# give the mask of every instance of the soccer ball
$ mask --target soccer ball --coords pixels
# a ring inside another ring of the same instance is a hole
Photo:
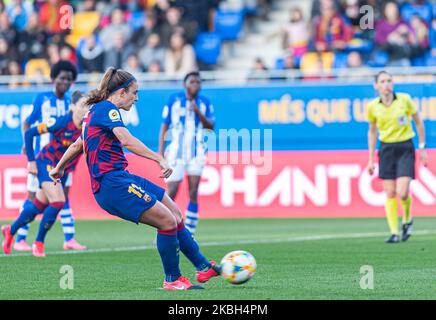
[[[221,262],[221,274],[224,279],[228,282],[232,284],[242,284],[246,282],[252,278],[256,271],[257,266],[255,258],[250,253],[246,251],[239,250],[237,251],[233,251],[225,255]]]

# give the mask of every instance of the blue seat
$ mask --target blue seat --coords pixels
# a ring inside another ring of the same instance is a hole
[[[243,24],[244,18],[244,10],[236,11],[226,11],[218,10],[216,14],[215,21],[215,30],[220,36],[222,40],[237,40],[241,37],[242,33]]]
[[[284,58],[280,57],[278,58],[276,58],[275,63],[275,69],[278,70],[284,70],[285,68],[285,62]]]
[[[143,10],[139,11],[135,11],[131,13],[129,20],[129,24],[132,28],[134,31],[140,28],[144,25],[145,19],[147,19]]]
[[[199,60],[207,64],[213,65],[217,64],[221,51],[221,39],[219,35],[215,33],[204,32],[197,35],[196,40],[194,44],[194,49],[198,60]]]
[[[409,4],[411,3],[407,3],[402,6],[401,11],[401,15],[404,20],[408,23],[409,23],[413,15],[417,15],[423,19],[428,25],[430,24],[432,19],[434,8],[429,4],[415,5]]]
[[[385,67],[387,64],[389,60],[389,58],[388,54],[384,51],[375,51],[371,59],[368,61],[368,65],[371,67]]]
[[[411,65],[414,66],[418,67],[427,66],[428,56],[428,54],[426,53],[420,56],[416,57],[415,57],[411,59]]]
[[[333,68],[336,69],[346,68],[347,66],[347,60],[348,54],[344,52],[336,52],[335,55],[333,64]]]

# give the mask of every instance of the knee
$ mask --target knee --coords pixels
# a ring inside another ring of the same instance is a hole
[[[390,190],[386,191],[386,194],[387,198],[396,198],[397,196],[397,194],[395,190]]]
[[[409,197],[409,192],[405,191],[406,192],[401,192],[399,195],[400,199],[404,201],[408,199]]]
[[[167,214],[164,218],[162,218],[160,225],[161,223],[161,225],[159,229],[164,230],[169,230],[177,228],[177,222],[176,217],[171,214]]]

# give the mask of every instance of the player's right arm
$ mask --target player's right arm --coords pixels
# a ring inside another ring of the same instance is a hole
[[[165,140],[166,134],[171,123],[171,110],[172,105],[174,102],[174,98],[175,97],[171,96],[168,102],[164,107],[162,113],[162,124],[160,129],[159,140],[158,152],[162,157],[164,156]]]
[[[126,127],[121,126],[119,127],[114,127],[112,130],[114,134],[123,146],[128,150],[133,153],[137,155],[154,161],[158,163],[161,169],[162,174],[161,177],[163,178],[167,178],[172,174],[172,170],[169,166],[164,158],[160,154],[156,153],[151,150],[143,143],[138,139],[132,135]]]
[[[60,178],[64,175],[65,168],[69,162],[70,162],[82,153],[83,149],[83,141],[81,137],[80,137],[72,144],[71,144],[57,164],[55,168],[51,170],[49,174],[52,180],[56,182],[59,182]]]

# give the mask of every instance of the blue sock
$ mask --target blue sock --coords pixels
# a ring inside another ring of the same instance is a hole
[[[29,200],[26,200],[23,205],[20,214],[18,218],[11,226],[11,234],[14,235],[18,230],[19,234],[16,241],[25,240],[26,238],[29,227],[28,223],[34,220],[36,216],[40,211],[34,203]],[[20,231],[24,229],[25,232]]]
[[[69,240],[73,239],[75,234],[74,219],[72,215],[72,211],[69,204],[69,201],[67,200],[64,207],[63,208],[60,212],[60,216],[62,227],[64,234],[65,241],[69,241]]]
[[[157,248],[161,257],[164,269],[165,275],[165,281],[171,282],[177,280],[181,275],[179,267],[179,245],[177,237],[177,230],[175,227],[174,229],[162,231],[163,230],[158,230],[157,237]]]
[[[40,223],[39,230],[36,239],[36,241],[40,242],[44,242],[47,233],[55,222],[58,214],[64,205],[64,202],[54,202],[49,204],[49,206],[45,209],[43,213],[43,217]]]
[[[207,269],[211,267],[211,265],[207,259],[201,253],[198,245],[187,228],[186,229],[182,221],[179,225],[177,235],[180,245],[180,249],[185,256],[189,259],[191,263],[195,266],[196,270],[203,270]]]
[[[198,222],[198,205],[197,203],[189,202],[187,209],[185,213],[186,217],[185,218],[185,226],[189,231],[192,235],[195,233]]]

